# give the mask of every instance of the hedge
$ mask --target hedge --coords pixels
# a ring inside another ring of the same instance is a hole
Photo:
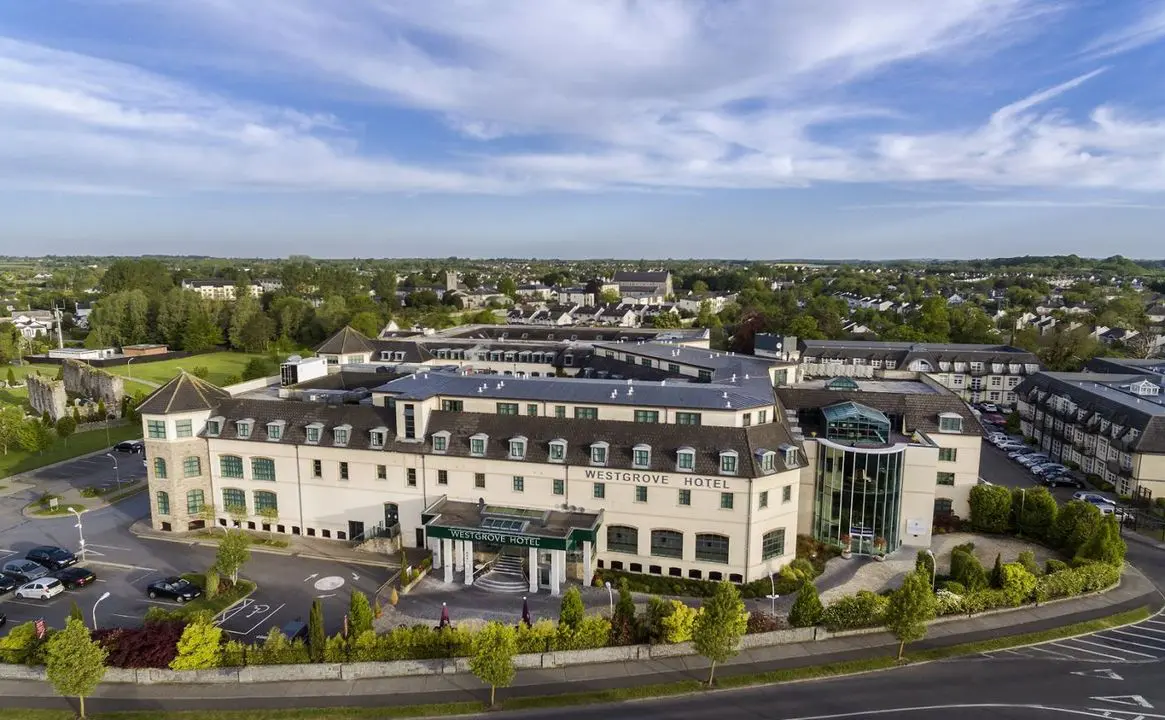
[[[822,614],[821,625],[832,632],[873,627],[881,624],[889,602],[888,598],[866,590],[861,590],[854,595],[842,597],[827,606]]]

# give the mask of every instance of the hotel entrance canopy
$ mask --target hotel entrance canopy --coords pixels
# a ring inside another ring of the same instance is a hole
[[[594,546],[603,517],[602,511],[595,513],[566,510],[547,510],[491,505],[480,501],[476,503],[450,500],[442,496],[422,512],[422,522],[426,530],[427,537],[543,549],[573,551],[581,548],[583,542],[590,542]]]

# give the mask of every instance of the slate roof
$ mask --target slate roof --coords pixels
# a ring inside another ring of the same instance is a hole
[[[776,389],[777,396],[784,407],[793,410],[814,410],[849,401],[864,405],[887,414],[903,418],[906,431],[938,432],[939,413],[954,413],[963,418],[963,435],[982,435],[982,427],[965,403],[955,395],[948,393],[901,393],[816,389],[800,388],[796,386],[783,386]],[[902,428],[892,428],[897,432],[901,432]]]
[[[708,338],[709,330],[701,328],[675,329],[584,327],[539,328],[520,325],[478,325],[455,328],[426,337],[425,342],[430,343],[446,338],[461,338],[491,340],[515,340],[520,338],[538,341],[573,342],[587,343],[594,342],[673,340],[688,342]]]
[[[356,331],[349,326],[345,326],[314,349],[317,354],[334,354],[339,355],[369,353],[375,351],[375,346],[371,340],[362,334]]]
[[[136,408],[138,413],[160,415],[213,409],[220,401],[231,397],[227,391],[182,370],[178,375],[146,397]]]
[[[1039,360],[1033,353],[1006,345],[965,344],[955,343],[920,343],[899,341],[799,340],[798,345],[801,355],[818,358],[841,359],[855,358],[896,360],[901,368],[916,359],[924,359],[933,363],[947,361],[1035,364],[1039,365]]]
[[[1120,389],[1119,385],[1147,380],[1143,374],[1109,374],[1041,372],[1024,379],[1015,389],[1016,394],[1033,404],[1040,404],[1030,397],[1033,390],[1042,390],[1054,395],[1068,396],[1079,408],[1089,413],[1095,413],[1114,424],[1137,429],[1140,433],[1132,449],[1139,452],[1165,453],[1165,397],[1141,397]]]
[[[668,271],[615,271],[613,278],[614,283],[626,282],[631,283],[665,283],[670,274]]]
[[[444,411],[430,412],[426,442],[408,442],[396,440],[392,413],[384,407],[364,405],[329,406],[322,403],[233,399],[222,402],[214,414],[227,420],[218,438],[268,443],[266,424],[280,419],[285,422],[279,443],[305,445],[307,424],[322,423],[320,446],[334,447],[334,428],[343,425],[351,425],[350,439],[345,448],[470,457],[470,437],[482,433],[488,435],[485,459],[509,460],[509,439],[519,437],[527,438],[526,461],[548,463],[551,440],[567,440],[566,464],[590,467],[590,444],[602,441],[609,443],[607,468],[675,473],[677,451],[686,446],[695,450],[695,475],[719,476],[720,451],[736,450],[740,471],[735,477],[762,477],[759,450],[776,451],[775,472],[800,466],[785,467],[782,446],[798,447],[785,426],[777,421],[747,428],[581,420]],[[639,444],[652,446],[650,468],[633,468],[632,449]],[[434,453],[430,439],[434,433],[445,431],[450,435],[446,453]],[[370,447],[370,430],[380,427],[389,429],[385,448]],[[252,419],[255,424],[248,439],[237,437],[237,420]],[[804,454],[797,454],[798,463],[804,464]]]

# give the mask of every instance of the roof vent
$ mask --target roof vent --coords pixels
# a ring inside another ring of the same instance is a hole
[[[610,397],[612,399],[616,399],[617,397],[617,390],[612,390]]]
[[[722,394],[722,398],[726,399],[728,398],[728,394],[725,390]]]
[[[726,407],[730,409],[732,408],[732,405],[730,401],[726,403]]]
[[[500,380],[497,384],[495,389],[502,389],[503,386],[501,381]]]
[[[627,390],[627,394],[628,396],[632,396],[634,391],[634,388],[632,387]]]
[[[484,393],[485,388],[483,387],[479,387],[478,389],[478,393]]]
[[[736,383],[737,379],[736,373],[731,376],[731,381],[732,383]]]
[[[749,374],[746,373],[744,376],[744,380],[749,380],[750,378]]]

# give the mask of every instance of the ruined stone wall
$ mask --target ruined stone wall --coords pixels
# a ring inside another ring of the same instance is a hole
[[[66,359],[62,365],[63,388],[67,393],[103,402],[108,412],[119,416],[125,394],[123,378],[76,360]]]
[[[48,412],[50,417],[54,422],[66,414],[67,402],[67,395],[65,385],[63,381],[35,374],[29,374],[26,378],[26,384],[29,401],[36,413],[41,414]]]

